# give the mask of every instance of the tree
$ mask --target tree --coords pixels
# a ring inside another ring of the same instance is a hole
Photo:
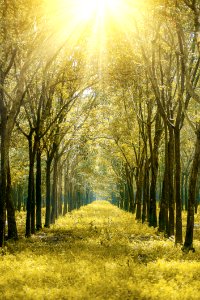
[[[5,226],[5,205],[6,201],[7,179],[9,156],[9,151],[12,133],[17,115],[18,115],[22,101],[25,95],[26,91],[25,85],[27,73],[31,66],[34,59],[34,45],[37,44],[37,38],[33,29],[34,19],[33,11],[38,9],[39,5],[36,1],[34,4],[21,1],[16,9],[14,1],[9,1],[1,1],[1,37],[2,52],[0,66],[0,105],[1,127],[1,163],[0,214],[0,246],[4,246]],[[24,41],[24,32],[29,33]]]

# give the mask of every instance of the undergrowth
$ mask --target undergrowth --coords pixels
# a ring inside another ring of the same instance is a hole
[[[63,299],[148,299],[200,299],[200,288],[199,284],[200,272],[200,254],[199,229],[195,229],[195,238],[194,245],[197,252],[185,254],[181,251],[181,246],[175,247],[173,239],[168,239],[157,233],[155,229],[136,222],[132,214],[125,212],[105,201],[96,201],[91,204],[60,218],[55,225],[49,229],[45,229],[28,239],[21,237],[18,242],[9,241],[0,256],[0,299],[46,299],[50,300]]]

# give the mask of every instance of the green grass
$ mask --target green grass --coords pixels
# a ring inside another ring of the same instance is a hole
[[[173,241],[158,235],[154,229],[136,222],[133,215],[122,211],[105,201],[96,201],[89,205],[71,213],[59,219],[56,224],[49,229],[45,229],[28,239],[22,238],[17,242],[9,242],[6,249],[1,253],[0,260],[0,299],[53,299],[123,299],[200,299],[200,248],[199,229],[195,230],[195,253],[184,254],[179,246],[175,247]]]

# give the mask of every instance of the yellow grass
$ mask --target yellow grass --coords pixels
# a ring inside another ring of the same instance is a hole
[[[91,204],[69,214],[65,217],[60,218],[52,228],[45,229],[29,239],[22,238],[17,242],[9,242],[6,249],[0,255],[0,299],[42,299],[54,300],[59,299],[118,299],[122,300],[133,299],[200,299],[200,242],[196,239],[194,245],[196,249],[195,253],[184,254],[179,247],[174,247],[174,242],[157,234],[155,229],[149,227],[136,222],[131,214],[120,210],[106,201],[96,201]],[[196,229],[195,233],[198,238],[200,229]]]

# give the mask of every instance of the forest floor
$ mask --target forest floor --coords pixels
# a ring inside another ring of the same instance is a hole
[[[21,237],[18,242],[11,241],[7,243],[7,247],[1,252],[0,261],[0,299],[22,299],[27,300],[32,299],[36,300],[77,299],[118,299],[122,300],[135,299],[200,299],[200,228],[195,229],[195,239],[194,246],[197,252],[187,254],[183,253],[180,246],[175,247],[173,239],[168,239],[157,233],[154,229],[136,222],[133,215],[123,211],[105,201],[96,201],[91,204],[60,218],[55,225],[48,229],[44,229],[28,239]]]

